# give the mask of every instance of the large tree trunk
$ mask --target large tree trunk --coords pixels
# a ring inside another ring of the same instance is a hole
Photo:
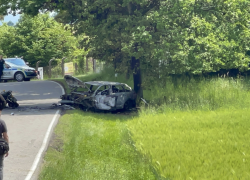
[[[140,60],[135,58],[136,57],[132,57],[131,62],[131,68],[133,72],[134,88],[134,90],[137,95],[137,101],[141,99],[142,97],[143,99],[143,90],[141,84],[142,86],[142,80],[140,66]]]

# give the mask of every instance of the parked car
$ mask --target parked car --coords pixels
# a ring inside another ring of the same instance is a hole
[[[101,81],[96,81],[84,82],[74,77],[66,74],[64,78],[71,91],[69,94],[65,94],[61,96],[62,100],[58,103],[69,105],[77,105],[81,108],[100,110],[114,111],[119,109],[123,109],[128,110],[136,106],[136,93],[126,84],[117,82]]]
[[[4,65],[3,75],[2,75],[1,79],[8,80],[13,80],[13,79],[19,82],[24,81],[30,81],[31,78],[35,78],[37,76],[37,72],[36,71],[34,68],[28,66],[23,59],[19,58],[6,58],[5,61],[6,65]]]

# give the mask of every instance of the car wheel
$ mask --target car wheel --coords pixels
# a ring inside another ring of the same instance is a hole
[[[30,81],[30,78],[25,78],[24,81]]]
[[[124,108],[123,109],[127,111],[131,109],[132,105],[132,101],[131,100],[127,100],[124,105]]]
[[[24,79],[24,74],[21,72],[17,72],[15,75],[15,80],[19,82],[22,82]]]

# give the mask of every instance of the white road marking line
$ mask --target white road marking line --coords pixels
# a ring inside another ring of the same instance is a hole
[[[38,164],[45,149],[48,141],[49,136],[53,127],[58,115],[60,112],[60,110],[58,110],[54,116],[50,124],[45,136],[41,147],[37,155],[36,156],[32,166],[30,170],[29,171],[28,175],[26,176],[25,180],[30,180],[37,167]]]
[[[55,83],[61,87],[62,91],[62,95],[65,94],[64,87],[63,89],[62,85],[54,81],[48,81],[51,82]]]

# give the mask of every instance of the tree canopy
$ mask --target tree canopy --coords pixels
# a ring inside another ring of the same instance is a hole
[[[246,52],[249,51],[249,45],[250,33],[249,29],[250,9],[250,1],[246,0],[187,0],[183,1],[161,0],[94,0],[55,0],[31,0],[27,1],[23,0],[0,0],[1,3],[0,12],[5,13],[11,9],[11,13],[21,12],[33,15],[37,14],[41,11],[55,11],[59,14],[55,18],[60,22],[69,24],[74,28],[74,32],[79,34],[83,33],[89,38],[86,42],[85,48],[90,49],[89,55],[107,62],[113,63],[117,71],[126,71],[133,74],[135,82],[135,88],[138,93],[142,83],[140,73],[141,69],[144,75],[144,82],[151,77],[163,77],[167,74],[185,73],[187,72],[197,74],[205,72],[213,72],[222,69],[226,69],[237,68],[241,70],[248,69],[249,61],[249,57]]]
[[[65,30],[64,26],[58,23],[51,18],[50,18],[48,14],[43,14],[45,15],[40,15],[32,18],[28,15],[23,15],[20,20],[17,24],[16,32],[19,36],[18,42],[20,46],[18,54],[21,54],[33,64],[37,61],[41,60],[39,61],[46,63],[52,58],[61,58],[68,55],[73,51],[72,47],[74,46],[75,41],[75,37],[72,35],[70,30]]]
[[[63,57],[68,57],[81,54],[81,50],[78,49],[78,38],[73,35],[70,29],[69,29],[64,25],[55,21],[54,19],[47,14],[41,14],[32,18],[30,15],[23,14],[15,27],[8,26],[5,22],[0,28],[0,50],[4,55],[8,57],[23,56],[31,65],[35,66],[37,61],[41,61],[40,65],[44,66],[48,65],[48,61],[53,58],[60,59]]]

